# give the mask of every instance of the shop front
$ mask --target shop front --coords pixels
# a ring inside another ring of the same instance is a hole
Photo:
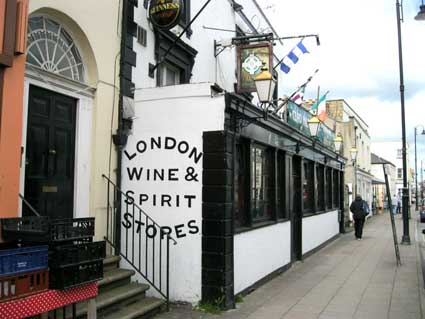
[[[234,295],[247,292],[268,278],[287,269],[295,261],[302,259],[338,236],[342,225],[343,189],[343,172],[344,162],[333,150],[333,133],[324,126],[320,129],[317,140],[310,137],[305,129],[309,112],[292,103],[287,110],[287,121],[270,114],[265,120],[262,111],[240,95],[229,93],[217,93],[211,82],[140,90],[140,99],[136,96],[134,128],[124,152],[122,189],[128,195],[126,205],[135,203],[161,226],[161,231],[173,237],[177,244],[170,247],[170,299],[195,303],[200,300],[220,302],[227,307],[234,306]],[[122,248],[132,252],[129,260],[138,260],[143,251],[138,241],[124,240],[124,234],[134,231],[153,233],[125,206],[121,227]]]

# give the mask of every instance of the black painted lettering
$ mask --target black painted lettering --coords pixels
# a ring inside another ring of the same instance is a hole
[[[134,153],[130,155],[129,154],[127,151],[124,151],[124,153],[130,161],[135,157],[136,157],[137,153]]]
[[[170,200],[171,202],[171,197],[170,195],[166,195],[162,194],[161,197],[161,207],[164,207],[164,204],[167,203],[169,208],[170,206],[171,208]]]
[[[139,197],[139,201],[140,205],[143,205],[143,202],[147,201],[149,198],[150,197],[146,194],[140,194]]]
[[[156,194],[153,194],[153,206],[156,206],[156,202],[157,196]]]
[[[152,137],[151,140],[151,149],[154,150],[156,146],[157,149],[161,149],[161,137],[157,137],[156,141],[154,137]]]
[[[130,219],[134,218],[133,217],[130,213],[125,213],[123,217],[124,217],[124,221],[122,221],[122,225],[127,229],[131,228],[132,223]]]
[[[197,234],[199,232],[199,228],[196,224],[196,220],[191,220],[188,222],[188,226],[190,230],[189,231],[190,234]]]
[[[172,230],[171,227],[166,226],[162,226],[164,227],[161,227],[161,239],[164,239],[165,236],[171,234]]]
[[[140,141],[136,144],[136,148],[139,153],[144,153],[146,150],[147,146],[145,142],[145,141],[142,140]]]
[[[161,180],[159,181],[164,181],[164,169],[154,169],[154,181]]]
[[[172,137],[166,137],[165,140],[165,149],[174,149],[176,145],[176,139],[175,139]]]
[[[181,154],[185,154],[189,149],[189,144],[185,141],[183,141],[178,144],[178,150]]]
[[[194,195],[186,195],[183,197],[187,199],[188,207],[191,208],[192,206],[192,199],[194,199],[197,197]]]
[[[175,175],[178,173],[179,169],[177,168],[173,168],[168,170],[168,180],[171,181],[178,181],[178,177]]]
[[[202,157],[203,153],[201,152],[200,151],[199,155],[196,147],[194,147],[189,155],[189,159],[190,158],[194,157],[194,162],[197,164]]]
[[[143,167],[138,168],[134,167],[130,168],[131,167],[127,167],[127,172],[130,180],[132,181],[134,177],[135,177],[138,182],[141,179],[143,170]]]
[[[182,228],[184,228],[184,224],[178,224],[180,225],[175,225],[175,231],[177,238],[179,238],[186,237],[186,236],[185,232],[184,234]]]
[[[180,195],[176,195],[176,207],[180,207]]]
[[[146,228],[146,236],[150,238],[154,238],[155,237],[157,233],[157,229],[156,229],[155,225],[148,225]]]
[[[146,180],[149,181],[150,179],[150,169],[147,169]]]
[[[133,194],[134,196],[134,191],[130,190],[129,190],[124,194],[126,194],[126,198],[124,202],[125,202],[125,203],[130,205],[134,203],[134,199]]]
[[[137,226],[136,233],[139,234],[141,230],[141,227],[145,225],[146,224],[138,220],[135,220],[135,224],[137,224]]]

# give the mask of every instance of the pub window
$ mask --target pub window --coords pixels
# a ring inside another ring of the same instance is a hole
[[[284,219],[288,217],[286,212],[285,203],[285,185],[286,181],[285,170],[285,158],[284,153],[278,151],[277,162],[276,187],[276,211],[278,219]]]
[[[317,184],[317,193],[318,199],[317,203],[318,207],[318,211],[324,211],[325,209],[325,187],[324,170],[324,166],[319,164],[316,168]]]
[[[333,207],[335,208],[339,206],[339,202],[338,204],[339,198],[339,173],[337,170],[333,170]]]
[[[157,69],[157,79],[158,77],[157,85],[160,86],[172,85],[189,83],[190,81],[192,71],[197,53],[197,51],[183,41],[178,39],[172,32],[164,30],[155,30],[155,56],[157,61],[162,61],[160,65]],[[173,44],[174,46],[168,53],[168,50]]]
[[[326,203],[326,207],[329,209],[333,208],[332,207],[332,169],[330,168],[326,168],[326,181],[325,185],[327,198]]]
[[[185,0],[184,3],[184,8],[182,12],[181,12],[179,24],[184,27],[190,22],[191,18],[191,1],[189,0]],[[189,38],[192,33],[192,31],[190,28],[187,32]]]
[[[304,164],[304,169],[303,174],[304,172],[303,181],[303,201],[304,213],[313,213],[314,209],[314,162],[310,161],[305,161]]]
[[[251,149],[251,212],[252,222],[259,222],[272,219],[274,214],[274,184],[273,153],[265,147],[258,145],[253,145]]]
[[[176,85],[180,84],[180,75],[181,71],[178,68],[166,63],[162,63],[159,68],[159,86],[167,86]]]

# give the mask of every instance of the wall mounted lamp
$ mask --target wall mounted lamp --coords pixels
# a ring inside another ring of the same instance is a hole
[[[352,147],[350,150],[351,158],[353,162],[355,162],[357,158],[358,151],[356,147]]]
[[[341,151],[342,146],[343,142],[343,138],[342,138],[341,134],[338,134],[334,140],[335,147],[335,151],[338,153],[342,152]]]
[[[425,6],[423,2],[423,0],[422,0],[422,4],[420,5],[420,9],[418,13],[415,17],[415,20],[422,21],[424,21],[425,19]]]
[[[321,122],[317,115],[315,115],[307,121],[309,128],[311,137],[316,138],[318,133]]]

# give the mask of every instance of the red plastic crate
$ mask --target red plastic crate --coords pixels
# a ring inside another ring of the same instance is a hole
[[[21,274],[3,277],[0,278],[0,302],[2,302],[19,298],[41,292],[48,289],[49,277],[49,270],[38,270],[40,271],[35,271]]]

